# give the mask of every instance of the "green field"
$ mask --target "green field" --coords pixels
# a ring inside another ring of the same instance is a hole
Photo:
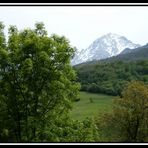
[[[76,102],[74,102],[73,109],[71,113],[72,118],[78,120],[82,120],[86,118],[87,117],[93,117],[99,115],[101,113],[110,112],[112,109],[113,98],[115,98],[115,97],[107,95],[101,94],[95,94],[84,92],[80,92],[80,101]],[[92,99],[92,103],[91,101]]]

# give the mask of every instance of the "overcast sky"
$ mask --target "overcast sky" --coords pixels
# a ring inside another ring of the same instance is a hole
[[[72,46],[76,46],[79,49],[86,48],[96,39],[108,33],[115,33],[126,37],[134,43],[138,43],[142,45],[148,43],[148,7],[144,7],[136,6],[133,7],[129,6],[124,7],[114,6],[115,7],[109,6],[104,7],[102,6],[92,7],[88,6],[82,7],[73,7],[75,6],[67,7],[60,6],[60,7],[47,6],[41,7],[42,6],[36,7],[13,7],[4,7],[0,6],[0,19],[6,26],[6,30],[9,25],[17,25],[18,29],[22,29],[28,27],[33,28],[36,22],[42,22],[44,23],[49,35],[53,33],[66,36],[70,41]]]

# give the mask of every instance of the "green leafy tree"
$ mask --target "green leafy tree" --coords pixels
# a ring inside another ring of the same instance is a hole
[[[70,60],[74,53],[75,49],[70,46],[68,40],[64,37],[59,36],[54,34],[50,37],[48,37],[43,23],[38,23],[35,25],[35,29],[27,29],[20,31],[14,26],[10,26],[9,31],[8,44],[5,43],[5,37],[3,32],[4,26],[1,22],[0,25],[0,109],[1,137],[7,137],[7,141],[15,141],[19,142],[26,141],[37,141],[41,133],[49,126],[49,122],[53,122],[55,118],[60,116],[67,112],[71,107],[71,101],[76,98],[79,89],[79,85],[75,81],[76,75],[70,64]]]
[[[126,139],[125,139],[126,141],[137,142],[144,142],[148,136],[148,94],[148,87],[146,86],[141,82],[135,82],[137,81],[130,83],[125,91],[123,91],[123,98],[121,98],[118,100],[116,100],[116,104],[117,106],[115,107],[114,114],[116,118],[121,126],[122,135],[124,132]]]
[[[114,108],[113,113],[106,114],[104,115],[99,119],[98,126],[102,134],[100,134],[102,138],[104,141],[117,142],[147,142],[148,138],[148,91],[148,87],[143,84],[142,82],[138,82],[134,81],[135,82],[131,82],[128,86],[123,92],[121,97],[115,100],[115,104]]]

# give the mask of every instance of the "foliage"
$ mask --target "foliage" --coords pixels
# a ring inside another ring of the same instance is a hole
[[[134,80],[137,80],[142,81],[146,84],[148,84],[148,60],[143,60],[145,61],[126,62],[118,61],[109,63],[104,61],[104,62],[89,63],[78,65],[74,67],[77,72],[78,77],[77,81],[81,83],[81,90],[84,91],[95,93],[102,93],[118,96],[116,95],[121,95],[122,90],[128,85],[128,83]]]
[[[114,108],[113,113],[104,114],[97,122],[98,123],[98,127],[100,130],[100,134],[102,137],[103,141],[118,142],[147,142],[148,136],[148,87],[143,84],[142,82],[138,82],[134,81],[128,85],[127,89],[124,90],[122,95],[123,97],[115,100],[115,104]]]
[[[44,138],[47,139],[47,142],[51,141],[54,142],[95,142],[97,140],[98,136],[98,130],[92,119],[88,119],[88,118],[82,121],[74,120],[73,120],[68,117],[60,118],[60,121],[59,118],[53,123],[51,124],[53,125],[48,126],[48,129],[46,130],[47,136],[49,138]]]
[[[65,37],[61,37],[54,34],[50,37],[48,37],[43,23],[38,23],[35,25],[35,29],[24,29],[23,31],[19,31],[15,26],[10,26],[9,31],[8,43],[5,42],[5,37],[3,32],[4,26],[1,22],[0,25],[0,141],[25,142],[30,142],[40,141],[39,137],[41,137],[40,133],[44,131],[50,126],[49,121],[54,123],[55,118],[67,113],[70,108],[71,110],[71,101],[76,98],[79,89],[79,85],[75,81],[76,75],[70,64],[70,60],[74,53],[75,49],[70,46],[68,41]]]

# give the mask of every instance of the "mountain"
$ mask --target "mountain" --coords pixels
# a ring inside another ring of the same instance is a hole
[[[81,52],[77,52],[75,56],[72,60],[72,65],[74,65],[85,62],[90,61],[104,59],[120,54],[123,50],[127,48],[132,49],[139,47],[141,46],[139,44],[135,44],[133,43],[129,40],[126,37],[115,34],[109,33],[101,37],[96,40],[86,49],[81,50]]]
[[[130,48],[126,48],[119,54],[126,54],[131,52],[132,50]]]
[[[146,45],[136,48],[133,50],[129,48],[124,49],[120,54],[125,54],[137,51],[148,48],[148,42]]]
[[[107,59],[101,60],[102,61],[110,62],[115,61],[132,61],[143,60],[147,60],[148,58],[148,44],[145,45],[138,48],[132,49],[133,50],[129,49],[126,49],[118,55]]]
[[[93,65],[92,66],[98,63],[108,63],[121,61],[124,62],[140,61],[143,60],[141,61],[146,60],[148,60],[148,43],[145,45],[137,48],[130,50],[132,49],[127,48],[120,53],[119,55],[104,59],[99,60],[95,60],[86,62],[76,65],[77,66],[89,65],[89,66]]]

